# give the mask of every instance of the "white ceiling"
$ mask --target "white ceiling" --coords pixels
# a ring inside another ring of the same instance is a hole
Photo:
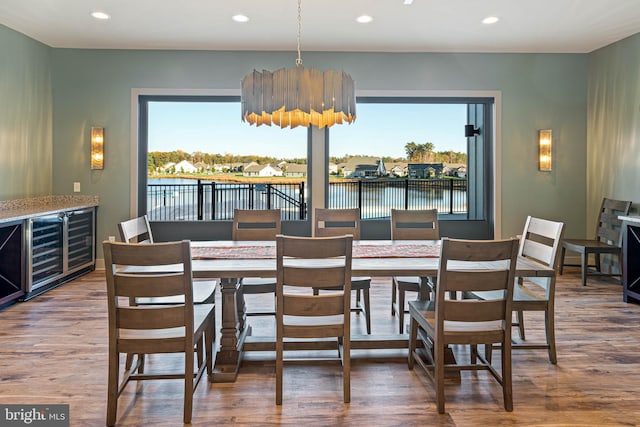
[[[640,0],[414,0],[412,5],[403,5],[403,0],[302,0],[302,51],[475,52],[519,52],[586,53],[640,32]],[[297,0],[0,0],[0,23],[53,47],[76,48],[219,50],[296,50]],[[89,15],[96,9],[112,15],[108,21],[98,21]],[[357,24],[354,18],[366,13],[375,19],[369,24]],[[501,20],[495,25],[481,24],[480,20],[489,15],[496,15]],[[240,24],[231,20],[231,16],[239,13],[249,16],[249,22]]]

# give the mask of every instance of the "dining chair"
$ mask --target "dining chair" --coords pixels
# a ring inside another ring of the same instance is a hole
[[[617,216],[623,216],[628,214],[631,206],[631,201],[625,201],[603,198],[599,215],[594,239],[566,239],[562,242],[562,246],[560,266],[560,274],[563,274],[563,266],[577,266],[581,267],[581,277],[582,285],[586,286],[587,276],[621,276],[621,273],[615,273],[611,271],[607,273],[603,272],[601,268],[601,255],[605,254],[609,254],[617,257],[619,264],[622,258],[620,235],[622,222]],[[581,257],[581,264],[571,264],[565,263],[565,254],[567,250],[579,253]],[[590,254],[594,254],[594,264],[590,265]]]
[[[437,209],[421,210],[405,210],[391,209],[391,240],[440,240]],[[392,297],[391,314],[393,317],[397,311],[398,315],[399,325],[399,333],[404,334],[404,315],[409,309],[405,309],[405,296],[407,291],[418,292],[418,299],[423,300],[429,299],[429,295],[433,288],[433,279],[428,277],[410,276],[396,276],[392,278]]]
[[[154,240],[147,214],[131,219],[118,223],[118,228],[121,240],[126,243],[153,244]],[[193,284],[193,298],[194,304],[211,304],[215,302],[215,292],[217,285],[217,281],[213,280],[194,279]],[[155,304],[167,304],[182,303],[181,297],[176,295],[159,298],[144,298],[146,297],[137,298],[136,302],[138,305]]]
[[[350,401],[350,296],[352,249],[352,236],[330,237],[297,237],[278,235],[276,239],[277,250],[276,331],[276,405],[282,405],[283,384],[284,346],[286,338],[303,339],[319,339],[336,338],[338,347],[341,351],[338,359],[343,365],[343,399],[346,404]],[[309,295],[308,289],[317,287],[328,287],[337,291],[327,293]]]
[[[213,345],[215,338],[215,304],[193,304],[190,241],[148,244],[144,245],[105,241],[103,245],[107,288],[108,322],[109,327],[107,416],[106,423],[110,427],[116,423],[118,398],[130,380],[161,379],[184,379],[183,423],[190,423],[192,416],[193,393],[205,371],[212,375]],[[144,355],[158,353],[184,353],[184,370],[178,373],[158,372],[144,373]],[[125,304],[126,299],[170,297],[179,295],[181,302],[171,305],[137,305]],[[126,367],[121,382],[119,376],[120,353],[137,354],[136,363]],[[127,269],[154,269],[153,275],[138,271],[134,274],[127,273]],[[193,358],[197,353],[197,364]]]
[[[331,237],[345,235],[347,234],[352,235],[354,240],[360,240],[360,210],[356,208],[352,209],[331,209],[315,208],[315,218],[314,237]],[[350,310],[357,313],[362,313],[365,317],[367,334],[371,334],[370,297],[371,277],[352,277],[351,284],[351,290],[356,292],[356,297],[355,306]],[[335,288],[319,287],[315,287],[313,291],[317,294],[319,290],[335,290]]]
[[[281,213],[279,209],[252,210],[247,210],[235,209],[232,227],[232,240],[237,241],[258,241],[275,240],[276,235],[281,233]],[[266,294],[275,294],[276,288],[276,282],[275,278],[246,277],[240,279],[241,285],[239,291],[243,299],[245,295]],[[246,312],[246,316],[263,316],[268,315],[275,316],[275,309],[266,312],[262,311]]]
[[[486,241],[458,240],[443,238],[434,301],[409,301],[410,319],[410,329],[408,367],[412,369],[417,362],[431,377],[435,384],[438,413],[445,413],[444,390],[445,370],[488,370],[503,388],[504,408],[511,412],[513,408],[512,396],[511,347],[512,299],[518,247],[518,239]],[[444,349],[453,344],[469,344],[471,353],[470,363],[447,363]],[[449,291],[461,292],[489,291],[500,291],[499,298],[490,300],[472,299],[452,299],[445,297]],[[501,373],[494,367],[488,357],[494,344],[500,344],[501,356]],[[485,344],[485,357],[476,351],[478,344]],[[418,336],[424,343],[427,351],[417,349]]]
[[[555,274],[551,277],[518,277],[514,287],[512,309],[517,315],[512,325],[517,326],[520,340],[512,343],[512,349],[548,349],[550,363],[557,364],[557,358],[555,336],[555,289],[556,279]],[[519,243],[518,255],[533,262],[542,264],[553,269],[557,272],[559,261],[559,248],[563,237],[564,223],[528,216]],[[524,311],[544,311],[546,343],[542,344],[525,341]],[[464,297],[480,298],[486,300],[495,299],[500,291],[482,291]]]

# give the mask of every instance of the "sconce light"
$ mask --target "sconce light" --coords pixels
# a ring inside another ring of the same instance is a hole
[[[539,130],[538,134],[539,156],[539,171],[552,171],[552,130],[548,129],[549,130]]]
[[[100,170],[104,168],[104,127],[91,127],[91,170],[100,169]]]

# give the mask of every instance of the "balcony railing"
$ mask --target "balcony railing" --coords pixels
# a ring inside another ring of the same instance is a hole
[[[223,183],[199,180],[193,184],[148,184],[147,189],[147,213],[151,221],[232,220],[234,209],[281,209],[283,220],[306,220],[307,214],[305,183],[291,184],[249,183]],[[329,182],[329,208],[360,208],[362,219],[386,218],[390,216],[391,209],[437,209],[440,214],[467,214],[467,181],[458,179],[438,179],[418,180],[414,179],[366,180]]]

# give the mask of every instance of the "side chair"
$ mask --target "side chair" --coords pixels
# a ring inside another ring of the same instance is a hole
[[[232,240],[237,241],[273,241],[277,235],[281,233],[281,211],[277,209],[253,210],[247,210],[235,209],[232,227]],[[239,291],[244,302],[244,295],[267,294],[274,294],[275,299],[276,285],[276,278],[246,277],[239,280],[241,284]],[[246,312],[246,316],[275,316],[275,309],[265,312]]]
[[[512,349],[548,349],[550,363],[557,364],[557,358],[555,336],[555,289],[556,279],[555,274],[551,277],[518,277],[517,282],[514,286],[512,309],[518,314],[512,325],[517,326],[520,340],[512,343]],[[539,263],[551,268],[557,273],[559,261],[559,249],[565,225],[561,222],[556,222],[529,216],[526,221],[524,229],[520,239],[518,255],[532,262]],[[545,316],[545,326],[546,344],[526,342],[525,337],[524,311],[543,311]],[[499,291],[483,291],[464,296],[486,300],[495,299]]]
[[[505,411],[513,410],[511,347],[512,299],[518,247],[518,241],[514,239],[492,241],[468,240],[458,240],[443,238],[434,301],[409,301],[410,317],[410,329],[408,367],[412,370],[416,361],[434,381],[438,413],[445,413],[445,370],[488,370],[502,387]],[[445,349],[450,345],[469,344],[471,352],[470,363],[448,363],[445,359]],[[461,300],[446,298],[451,291],[460,292],[499,291],[499,298],[490,300],[471,299]],[[500,344],[501,356],[501,373],[493,366],[488,356],[493,344]],[[478,344],[484,344],[486,355],[482,356],[477,351]],[[417,348],[417,339],[423,340],[426,350]]]
[[[116,423],[118,398],[130,380],[163,379],[180,379],[184,380],[183,423],[190,423],[192,417],[193,393],[204,373],[212,375],[213,347],[215,340],[215,306],[211,304],[193,305],[190,241],[141,245],[106,241],[103,243],[107,288],[108,322],[108,387],[106,424],[111,427]],[[144,355],[158,353],[184,353],[183,372],[144,373]],[[124,302],[142,298],[161,298],[180,296],[180,303],[169,305],[131,305]],[[136,364],[127,362],[121,382],[119,370],[121,353],[138,355]],[[128,274],[127,269],[143,269],[163,266],[167,268],[166,274],[161,272]]]
[[[152,244],[155,243],[149,221],[147,215],[144,215],[118,223],[118,228],[121,240],[126,243]],[[194,304],[211,304],[215,302],[215,292],[217,285],[217,281],[213,280],[206,280],[194,279],[193,284],[193,296]],[[182,303],[181,296],[169,296],[160,298],[146,298],[142,297],[135,300],[138,305],[155,304],[167,304]]]
[[[562,248],[560,268],[560,274],[563,274],[563,266],[581,266],[581,277],[582,285],[586,287],[587,276],[621,276],[621,273],[607,272],[603,272],[601,268],[601,255],[605,254],[609,254],[617,257],[619,264],[622,258],[620,236],[622,221],[618,219],[618,216],[623,216],[628,214],[631,206],[631,201],[623,201],[605,198],[602,202],[599,215],[594,239],[565,239],[562,244]],[[581,264],[569,264],[565,262],[565,254],[567,250],[579,253],[581,258]],[[594,255],[594,264],[590,265],[590,254]]]
[[[344,235],[352,235],[354,240],[360,240],[360,209],[331,209],[315,208],[315,218],[314,237],[332,237]],[[364,314],[365,318],[367,334],[371,334],[371,321],[370,298],[371,277],[352,277],[351,282],[351,290],[356,292],[356,300],[355,305],[350,311]],[[315,287],[313,291],[317,294],[319,290],[335,290],[335,288],[319,287]],[[361,293],[363,302],[361,304]]]
[[[440,240],[437,209],[421,210],[405,210],[391,209],[391,240]],[[409,312],[405,308],[405,298],[406,292],[417,292],[419,301],[429,299],[429,296],[433,289],[433,279],[428,277],[408,276],[397,276],[392,278],[392,296],[391,315],[394,316],[398,312],[399,328],[399,333],[404,334],[404,314]]]
[[[343,370],[343,399],[345,403],[350,402],[350,327],[352,236],[330,237],[290,237],[279,235],[276,239],[277,244],[276,337],[276,405],[282,405],[283,389],[284,346],[286,338],[301,339],[319,339],[336,338],[340,354],[338,358],[331,358],[341,362]],[[327,287],[338,290],[320,295],[312,292],[310,288]]]

